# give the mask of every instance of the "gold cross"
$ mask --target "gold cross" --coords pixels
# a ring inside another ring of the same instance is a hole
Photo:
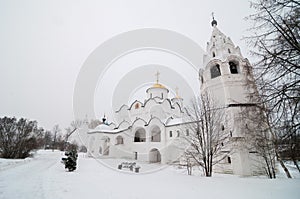
[[[179,89],[176,85],[175,92],[176,90],[176,96],[178,99],[179,95],[179,91],[178,93]]]
[[[160,74],[158,70],[157,73],[155,75],[157,79],[156,78],[157,85],[159,81],[159,76]]]

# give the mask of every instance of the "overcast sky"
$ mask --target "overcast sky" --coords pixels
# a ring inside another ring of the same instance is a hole
[[[241,47],[242,52],[245,57],[249,57],[245,41],[241,40],[250,24],[243,19],[253,11],[249,8],[250,4],[247,0],[212,0],[208,1],[194,0],[101,0],[94,1],[86,0],[0,0],[0,65],[1,69],[0,76],[0,116],[9,116],[24,117],[38,121],[39,125],[51,130],[55,124],[59,124],[63,128],[67,127],[73,119],[72,100],[76,79],[82,65],[87,58],[100,44],[116,35],[132,30],[143,28],[156,28],[172,30],[189,37],[205,49],[211,33],[211,13],[214,12],[220,30],[232,39],[235,44]],[[99,117],[111,107],[97,104],[95,111]],[[151,75],[154,79],[155,70]],[[123,77],[115,77],[117,80]]]

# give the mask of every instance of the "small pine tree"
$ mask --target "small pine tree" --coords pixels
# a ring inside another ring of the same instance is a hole
[[[65,169],[68,169],[69,172],[76,170],[77,163],[77,159],[78,155],[76,150],[73,150],[65,152],[65,156],[67,157],[62,158],[62,161],[65,165]]]

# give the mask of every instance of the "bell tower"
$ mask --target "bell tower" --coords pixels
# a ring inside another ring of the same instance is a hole
[[[249,151],[246,146],[245,148],[247,131],[246,128],[247,123],[241,118],[242,111],[255,107],[258,102],[257,95],[257,90],[253,79],[252,68],[248,60],[242,56],[241,52],[239,47],[234,45],[231,39],[221,32],[217,27],[217,22],[213,16],[212,27],[212,34],[210,39],[207,43],[206,52],[203,58],[203,68],[199,70],[200,86],[201,93],[208,92],[214,100],[217,107],[223,109],[225,114],[224,128],[228,133],[230,141],[230,146],[226,146],[225,149],[230,151],[230,164],[227,169],[234,174],[241,175],[252,175],[257,172],[253,170],[254,161],[250,159]]]

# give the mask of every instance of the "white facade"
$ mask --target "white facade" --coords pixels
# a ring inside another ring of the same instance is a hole
[[[174,145],[174,140],[178,139],[183,127],[182,119],[185,113],[184,113],[180,104],[182,104],[182,99],[178,97],[169,100],[168,96],[169,90],[161,84],[156,83],[146,91],[148,97],[144,102],[136,101],[129,106],[123,105],[116,113],[116,115],[118,126],[111,125],[103,123],[94,129],[90,130],[88,134],[89,139],[88,144],[88,148],[91,156],[99,157],[103,156],[110,157],[125,158],[136,159],[140,161],[170,163],[178,160],[181,153]]]
[[[136,159],[140,161],[153,162],[170,163],[178,161],[183,152],[184,146],[178,146],[180,143],[180,136],[187,134],[189,130],[186,124],[183,122],[187,115],[182,103],[183,99],[178,96],[172,99],[168,98],[169,90],[164,86],[159,84],[158,79],[155,84],[146,90],[147,96],[144,102],[136,101],[129,106],[123,105],[116,113],[116,125],[103,123],[94,129],[89,130],[87,140],[88,152],[95,157],[102,157],[125,158]],[[254,175],[262,172],[259,163],[259,158],[254,155],[247,149],[245,136],[246,134],[244,126],[248,125],[240,118],[241,108],[250,107],[257,103],[256,96],[256,88],[253,82],[252,69],[249,61],[242,56],[239,48],[234,45],[230,38],[225,36],[216,26],[216,21],[212,21],[213,29],[211,38],[207,45],[206,53],[203,60],[203,66],[199,73],[200,77],[200,88],[201,92],[209,92],[217,102],[218,106],[224,108],[226,116],[226,121],[224,121],[224,129],[230,136],[230,146],[226,146],[230,153],[230,157],[222,163],[215,166],[215,171],[220,172],[231,173],[239,175]]]

